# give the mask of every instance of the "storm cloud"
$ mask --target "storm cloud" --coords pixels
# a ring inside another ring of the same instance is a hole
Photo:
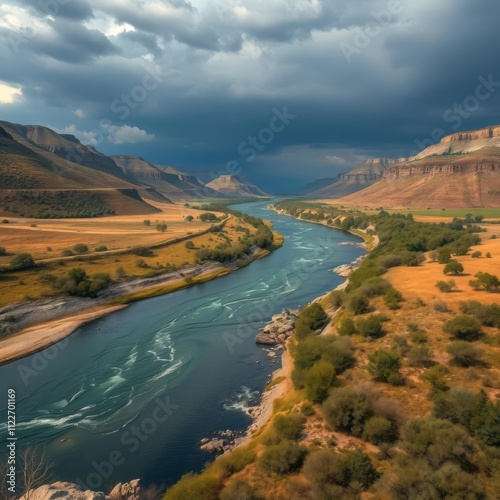
[[[15,122],[44,124],[62,130],[70,128],[83,139],[93,138],[97,148],[108,154],[137,154],[158,163],[223,172],[238,163],[238,171],[268,191],[286,194],[317,178],[333,177],[371,156],[404,156],[458,129],[470,129],[498,123],[500,99],[500,67],[497,61],[499,4],[493,0],[441,0],[365,0],[354,2],[347,0],[162,0],[45,0],[25,2],[5,0],[0,7],[0,88],[17,89],[16,99],[0,99],[1,118]],[[296,117],[283,126],[271,127],[274,111],[286,109]],[[490,83],[490,92],[474,106],[470,103],[482,78]]]

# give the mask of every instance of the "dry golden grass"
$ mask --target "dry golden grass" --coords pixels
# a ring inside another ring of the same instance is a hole
[[[31,253],[36,260],[58,257],[63,250],[70,249],[74,244],[85,243],[91,251],[98,246],[105,245],[110,250],[124,249],[138,244],[148,246],[173,238],[181,237],[191,232],[199,232],[209,226],[196,218],[202,212],[186,208],[181,205],[175,205],[154,203],[163,212],[150,215],[115,216],[99,218],[71,219],[49,219],[45,220],[20,218],[8,218],[10,224],[0,224],[0,246],[6,247],[8,254],[13,254],[25,252]],[[156,224],[166,222],[168,228],[164,234],[156,230]],[[0,266],[8,264],[11,256],[0,257]],[[184,221],[189,214],[195,219],[191,222]],[[150,220],[151,227],[144,226],[143,220]],[[36,227],[30,226],[36,223]],[[51,252],[46,248],[52,248]]]
[[[168,228],[164,234],[155,230],[156,219],[150,218],[152,227],[148,228],[143,223],[144,217],[129,216],[94,219],[51,221],[45,222],[51,227],[47,232],[41,227],[34,228],[12,229],[14,224],[1,225],[10,227],[4,230],[10,235],[10,242],[19,245],[14,248],[2,243],[10,253],[30,252],[36,258],[58,257],[61,250],[69,248],[76,243],[86,243],[91,249],[95,245],[108,243],[108,249],[121,249],[141,245],[148,246],[208,229],[210,224],[195,220],[188,222],[182,219],[187,215],[197,216],[202,212],[188,209],[178,205],[164,205],[162,214],[158,214],[158,221],[166,221]],[[195,249],[186,249],[186,240],[155,249],[152,256],[142,257],[129,253],[114,255],[98,255],[86,254],[79,260],[66,260],[57,258],[42,268],[15,272],[0,275],[0,306],[21,301],[26,298],[37,299],[53,295],[57,293],[50,285],[41,281],[40,272],[48,272],[62,278],[72,267],[82,267],[89,276],[95,273],[109,273],[112,278],[116,278],[116,271],[120,266],[129,277],[143,277],[162,272],[161,266],[170,265],[180,268],[195,265],[195,251],[203,246],[211,248],[225,242],[224,235],[234,243],[243,233],[236,230],[236,226],[243,226],[255,234],[255,228],[231,217],[226,224],[223,233],[207,233],[190,238],[194,245]],[[16,235],[20,233],[28,233],[32,239],[27,242]],[[40,233],[53,236],[53,240],[39,241]],[[150,267],[142,268],[137,265],[140,258]],[[3,257],[0,265],[7,264],[11,257]],[[46,252],[46,246],[52,246],[53,252]],[[52,230],[55,226],[60,232]]]

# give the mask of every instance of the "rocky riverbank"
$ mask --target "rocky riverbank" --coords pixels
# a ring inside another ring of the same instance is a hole
[[[364,255],[359,257],[355,260],[349,264],[345,264],[335,267],[332,271],[336,274],[341,277],[347,278],[354,271],[359,268],[360,264],[365,257]]]
[[[264,328],[260,330],[261,333],[257,334],[255,341],[257,344],[273,346],[276,345],[284,345],[287,340],[293,333],[297,317],[299,310],[294,310],[284,309],[281,313],[273,316],[271,322],[267,324]]]

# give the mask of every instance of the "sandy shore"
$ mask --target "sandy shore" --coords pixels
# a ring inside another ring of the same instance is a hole
[[[128,306],[124,305],[111,306],[52,321],[44,324],[31,327],[24,330],[7,339],[0,342],[0,365],[8,363],[44,349],[62,340],[81,326],[85,324],[122,309]]]

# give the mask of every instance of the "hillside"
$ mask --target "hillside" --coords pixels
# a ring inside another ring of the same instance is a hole
[[[24,217],[52,218],[57,217],[88,217],[113,214],[142,214],[153,213],[158,210],[145,202],[142,197],[147,191],[124,177],[122,172],[120,178],[99,168],[96,163],[95,168],[71,162],[49,150],[52,146],[57,149],[71,141],[44,127],[25,126],[1,122],[0,147],[0,214],[5,215],[18,215]],[[38,145],[30,139],[29,135],[44,144],[47,149]],[[52,144],[48,146],[49,138]],[[74,143],[77,149],[79,143]]]
[[[339,175],[336,179],[332,179],[330,183],[326,184],[327,179],[315,182],[308,186],[301,194],[312,196],[331,198],[336,198],[345,196],[361,190],[373,184],[380,179],[383,173],[387,168],[400,162],[400,159],[377,158],[365,160],[362,164],[350,171]]]
[[[242,197],[251,196],[264,197],[268,196],[267,194],[254,184],[242,177],[237,175],[221,175],[221,176],[207,184],[206,186],[230,197]]]
[[[219,194],[207,187],[194,176],[185,174],[170,166],[155,165],[138,156],[113,156],[112,158],[125,174],[139,182],[153,187],[157,191],[163,194],[174,201],[181,201],[211,197],[215,197]]]

